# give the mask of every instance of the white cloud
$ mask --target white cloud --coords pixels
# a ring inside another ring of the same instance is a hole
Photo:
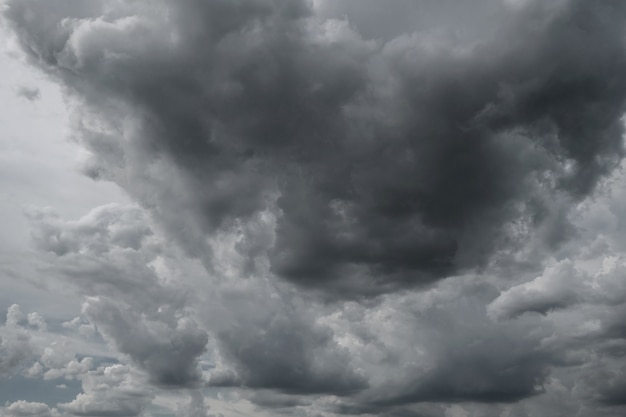
[[[101,367],[86,374],[82,378],[83,393],[79,394],[72,402],[59,404],[58,408],[73,415],[90,416],[132,417],[139,416],[150,401],[153,394],[146,386],[144,380],[128,366],[122,365],[113,365],[106,367]]]
[[[17,401],[4,406],[4,408],[0,408],[3,412],[3,415],[7,417],[57,417],[61,415],[56,410],[52,409],[46,404],[37,402]]]
[[[39,330],[42,331],[46,331],[47,329],[47,324],[43,316],[36,312],[30,312],[27,317],[27,321],[29,325],[35,327]]]

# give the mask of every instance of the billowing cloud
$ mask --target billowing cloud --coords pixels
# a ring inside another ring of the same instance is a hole
[[[240,325],[246,324],[247,328],[225,330],[219,334],[219,339],[225,355],[234,362],[236,374],[232,380],[217,377],[212,384],[223,385],[233,384],[253,388],[268,388],[294,394],[323,393],[343,395],[359,391],[367,387],[366,375],[360,375],[351,368],[348,354],[334,341],[332,332],[327,328],[311,326],[307,321],[289,316],[285,311],[280,315],[273,315],[257,320],[242,321]]]
[[[198,387],[207,382],[210,386],[231,387],[267,388],[291,393],[347,395],[367,387],[367,377],[353,368],[346,350],[337,345],[331,328],[315,323],[316,317],[293,292],[267,280],[257,280],[245,283],[228,279],[228,271],[215,267],[214,272],[225,275],[221,281],[208,279],[205,269],[184,271],[185,262],[174,248],[168,248],[161,235],[152,231],[149,220],[141,209],[106,205],[96,209],[78,221],[68,221],[47,212],[29,212],[34,227],[33,238],[40,249],[51,252],[49,273],[69,281],[85,298],[83,313],[91,324],[84,324],[81,318],[66,322],[62,326],[85,332],[91,337],[95,329],[119,352],[148,373],[151,382],[165,388]],[[238,264],[245,271],[247,263],[236,249],[242,243],[231,239],[215,244],[225,262],[224,268],[232,269]],[[207,329],[213,336],[211,356],[220,357],[225,361],[203,381],[198,365],[209,341]]]
[[[137,205],[105,204],[72,221],[48,209],[27,209],[40,272],[81,297],[83,311],[55,322],[11,306],[2,338],[2,371],[47,380],[81,381],[83,392],[73,400],[48,405],[39,412],[89,416],[150,416],[157,404],[175,413],[171,399],[189,393],[189,401],[177,409],[180,416],[207,417],[231,409],[308,417],[346,415],[467,417],[612,416],[624,411],[626,317],[624,276],[626,193],[623,188],[623,116],[626,97],[625,7],[618,2],[560,1],[462,1],[391,0],[383,6],[371,0],[279,0],[151,1],[6,0],[2,14],[29,62],[62,86],[72,113],[72,135],[91,155],[80,167],[92,179],[116,182]],[[93,343],[107,343],[119,363],[105,363],[47,346],[34,336],[58,329],[77,331]],[[37,341],[36,354],[23,356],[31,337]],[[39,407],[34,403],[18,403],[13,412]]]
[[[36,355],[35,348],[31,343],[31,338],[28,332],[19,325],[24,318],[23,314],[19,306],[14,304],[10,306],[7,312],[5,325],[1,327],[0,340],[0,377],[12,376],[19,371],[19,366],[23,365],[27,362],[32,360]]]
[[[8,417],[53,417],[60,415],[53,410],[51,410],[49,406],[43,403],[22,401],[20,400],[7,405],[4,407],[3,412]]]
[[[186,297],[181,289],[175,288],[160,275],[153,264],[160,255],[162,242],[155,238],[143,211],[137,208],[112,205],[97,208],[78,221],[66,221],[51,213],[41,212],[28,213],[35,227],[34,241],[40,248],[53,254],[50,272],[64,277],[83,295],[87,297],[83,305],[83,312],[91,324],[81,324],[80,318],[63,325],[84,332],[94,332],[93,325],[121,353],[127,355],[141,368],[147,370],[153,383],[165,386],[185,386],[197,384],[201,381],[197,367],[198,357],[204,353],[208,338],[206,332],[183,310],[183,303]]]
[[[565,307],[578,301],[581,293],[585,291],[585,282],[589,281],[589,277],[584,275],[584,272],[576,270],[571,262],[565,261],[546,270],[544,275],[538,277],[534,280],[509,289],[502,293],[489,307],[490,313],[495,317],[513,317],[525,312],[535,312],[544,314],[551,310]]]
[[[229,230],[266,209],[276,213],[275,240],[267,251],[273,273],[296,283],[332,291],[367,293],[432,281],[458,271],[481,266],[525,228],[530,232],[546,224],[556,209],[546,200],[555,193],[576,200],[592,192],[599,178],[613,170],[622,156],[621,119],[626,88],[622,75],[626,63],[621,38],[622,6],[571,1],[552,7],[536,2],[509,10],[495,34],[470,44],[415,32],[384,43],[364,40],[343,21],[318,19],[305,1],[268,2],[187,2],[152,5],[100,2],[78,7],[70,1],[51,8],[41,1],[9,2],[5,14],[31,59],[65,85],[81,106],[81,137],[95,157],[87,172],[115,180],[152,212],[193,256],[211,257],[205,237],[218,230]],[[566,238],[569,229],[561,227],[545,237],[549,248]]]
[[[99,298],[91,298],[86,301],[84,308],[85,314],[98,324],[99,331],[106,337],[110,338],[119,351],[128,355],[141,367],[149,372],[155,383],[167,386],[184,386],[200,382],[197,367],[197,359],[204,351],[208,340],[205,332],[198,328],[197,324],[187,317],[176,317],[173,311],[158,311],[154,313],[154,318],[143,317],[129,308],[119,305],[111,300]]]

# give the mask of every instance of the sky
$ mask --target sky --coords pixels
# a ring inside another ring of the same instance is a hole
[[[0,417],[344,417],[618,417],[626,414],[626,186],[624,132],[626,105],[626,4],[616,0],[149,0],[0,0],[0,326]]]

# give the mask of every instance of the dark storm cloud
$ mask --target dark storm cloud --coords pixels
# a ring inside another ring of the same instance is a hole
[[[53,264],[46,272],[63,278],[74,285],[79,293],[87,297],[83,304],[83,312],[111,345],[149,375],[151,382],[161,387],[192,387],[204,384],[198,368],[198,359],[205,351],[209,336],[196,322],[198,315],[196,302],[206,305],[207,313],[201,317],[215,334],[220,352],[232,365],[225,371],[212,374],[209,383],[214,386],[269,388],[293,394],[324,393],[345,395],[367,388],[367,377],[354,371],[348,355],[334,340],[334,334],[329,328],[314,323],[315,317],[301,305],[294,305],[294,294],[281,291],[263,280],[224,282],[210,282],[204,270],[200,277],[203,283],[195,283],[185,276],[182,282],[169,274],[168,263],[177,261],[175,275],[187,275],[176,251],[153,232],[144,210],[112,204],[96,208],[79,220],[67,221],[49,211],[31,211],[28,216],[33,224],[33,241],[40,249],[49,253]],[[238,288],[242,284],[250,287]]]
[[[165,309],[154,314],[155,317],[146,318],[127,307],[118,305],[113,300],[99,299],[88,299],[85,305],[85,312],[98,326],[99,331],[104,335],[111,338],[119,351],[130,356],[133,361],[148,372],[152,383],[165,387],[182,387],[200,385],[201,376],[197,368],[199,356],[205,352],[209,336],[192,321],[186,318],[176,318],[173,313]]]
[[[531,232],[554,214],[545,197],[557,192],[577,198],[587,195],[601,177],[612,170],[622,156],[621,117],[626,89],[623,74],[626,64],[622,39],[623,6],[615,2],[530,3],[511,11],[496,34],[471,45],[423,34],[401,36],[383,45],[364,41],[342,22],[318,22],[303,1],[161,2],[150,8],[140,2],[72,7],[73,3],[60,1],[59,7],[38,1],[10,2],[4,14],[33,61],[63,81],[106,125],[118,127],[117,133],[83,135],[96,158],[90,172],[115,179],[153,211],[193,256],[209,256],[202,236],[226,229],[266,208],[277,212],[276,239],[268,254],[273,272],[298,284],[351,294],[377,292],[430,281],[470,268],[480,267],[510,239],[510,222],[524,222]],[[156,160],[173,164],[178,182],[149,173]],[[546,238],[552,246],[568,236],[567,230],[558,230]],[[130,133],[117,123],[125,112],[135,125]],[[130,142],[119,141],[114,135],[127,135]]]
[[[498,338],[474,344],[471,349],[451,353],[441,358],[442,363],[436,365],[433,371],[423,373],[409,388],[409,392],[379,403],[381,405],[388,405],[421,402],[461,402],[470,401],[490,403],[504,403],[515,402],[525,398],[543,393],[542,386],[547,376],[551,358],[546,354],[534,352],[526,346],[513,346],[518,340],[505,340],[506,347],[499,343],[503,340]]]
[[[221,359],[210,373],[207,385],[218,387],[239,387],[248,389],[252,392],[261,391],[258,395],[253,395],[251,401],[267,407],[272,402],[282,403],[290,395],[321,395],[348,396],[368,388],[368,375],[354,363],[348,350],[337,342],[335,331],[325,323],[319,321],[319,306],[307,304],[297,295],[262,279],[240,282],[222,283],[218,299],[211,301],[205,313],[214,333]]]
[[[218,334],[224,354],[233,361],[237,374],[227,378],[217,378],[208,382],[213,385],[274,389],[287,394],[321,394],[348,395],[362,390],[368,386],[366,377],[357,373],[352,369],[348,355],[332,339],[330,329],[316,328],[304,320],[285,315],[270,317],[266,320],[247,323],[248,328],[244,329],[238,328]]]
[[[623,22],[625,5],[609,1],[527,1],[505,10],[480,38],[463,39],[427,32],[410,33],[378,41],[367,40],[345,21],[320,19],[305,1],[260,0],[155,2],[9,0],[3,14],[32,62],[63,84],[74,108],[76,135],[93,155],[84,170],[89,176],[114,180],[146,208],[176,246],[202,261],[206,271],[178,285],[197,292],[197,299],[176,292],[159,276],[158,247],[147,245],[153,231],[141,221],[105,210],[78,222],[61,222],[46,216],[37,218],[36,242],[63,266],[54,270],[71,279],[88,298],[84,310],[108,341],[160,386],[240,387],[257,393],[250,401],[269,408],[325,407],[341,413],[390,415],[445,415],[438,403],[515,403],[558,386],[548,376],[558,366],[584,363],[597,341],[574,342],[572,323],[551,322],[553,314],[597,299],[598,291],[586,291],[587,274],[565,263],[526,284],[517,276],[509,282],[471,287],[470,275],[440,281],[421,296],[399,292],[357,303],[352,312],[347,303],[311,304],[291,283],[320,290],[325,296],[355,299],[429,283],[486,266],[497,253],[515,250],[529,240],[547,256],[577,232],[566,216],[622,160],[622,118],[626,88]],[[602,363],[586,378],[588,396],[605,403],[620,404],[621,373],[600,384],[608,364]],[[209,340],[210,332],[216,363],[205,382],[197,367]],[[619,339],[623,333],[601,314],[579,331],[599,326]],[[132,412],[139,413],[144,403],[131,403]],[[87,410],[79,401],[65,409]],[[621,301],[623,294],[596,303]]]
[[[401,321],[396,324],[401,329],[408,325],[417,329],[413,335],[407,329],[404,333],[407,340],[426,340],[419,345],[425,357],[414,353],[408,357],[396,359],[402,367],[402,371],[362,397],[358,407],[371,407],[373,414],[401,409],[403,405],[425,403],[461,403],[468,402],[491,403],[514,403],[543,393],[551,368],[560,365],[561,357],[541,340],[549,337],[553,331],[550,327],[532,322],[520,321],[503,325],[491,322],[486,316],[481,299],[489,299],[493,290],[483,285],[471,285],[459,290],[464,285],[458,281],[433,293],[434,299],[423,299],[421,307],[412,307],[416,310],[406,318],[413,318],[410,324]],[[454,293],[463,293],[462,298]]]

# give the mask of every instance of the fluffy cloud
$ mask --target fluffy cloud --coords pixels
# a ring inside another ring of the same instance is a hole
[[[69,379],[74,379],[86,373],[93,368],[93,359],[89,357],[86,357],[79,360],[77,359],[73,359],[57,367],[46,365],[50,368],[43,376],[45,380],[62,378]],[[45,362],[44,357],[41,359]]]
[[[153,264],[163,251],[162,242],[154,236],[144,212],[137,208],[112,205],[97,208],[77,221],[66,221],[50,213],[42,212],[29,213],[35,227],[34,238],[40,249],[52,252],[50,271],[65,278],[83,295],[87,297],[83,305],[83,313],[105,338],[121,353],[128,355],[138,366],[148,371],[153,382],[166,386],[184,386],[198,384],[200,376],[196,368],[198,358],[205,350],[208,339],[206,333],[185,313],[183,302],[186,298],[182,290],[171,286]],[[95,331],[91,326],[82,324],[80,318],[63,325],[69,328],[76,328],[84,333]]]
[[[80,394],[71,402],[57,405],[60,409],[73,415],[86,416],[93,416],[132,417],[140,415],[144,408],[148,404],[152,394],[132,371],[129,367],[122,365],[114,365],[106,367],[100,367],[83,377],[82,382],[84,392]]]
[[[19,324],[24,318],[19,306],[14,304],[10,306],[7,312],[5,325],[1,327],[0,340],[0,377],[12,376],[19,370],[18,368],[26,362],[31,361],[36,355],[35,348],[31,343],[31,339],[29,333],[23,328]]]
[[[209,385],[225,387],[269,388],[292,393],[328,393],[344,395],[361,390],[367,386],[367,377],[352,368],[347,352],[336,343],[331,328],[315,323],[316,317],[292,291],[264,278],[242,283],[239,276],[230,277],[232,268],[238,273],[249,268],[247,260],[236,249],[242,245],[250,247],[252,243],[223,236],[212,243],[223,261],[211,268],[222,280],[213,280],[206,276],[206,270],[184,269],[192,262],[183,258],[174,248],[167,248],[160,233],[153,233],[149,219],[137,208],[108,206],[98,208],[78,221],[67,221],[44,211],[29,213],[34,227],[33,237],[40,248],[52,252],[50,272],[68,281],[86,297],[82,312],[113,347],[141,369],[148,371],[151,383],[168,388],[198,386],[203,383],[197,363],[207,348],[209,330],[213,337],[209,356],[223,361],[208,377]],[[262,236],[270,218],[260,218],[257,223],[246,227]],[[92,332],[93,328],[76,318],[62,326]],[[55,370],[45,373],[50,377],[62,371],[60,363]],[[128,248],[128,235],[137,244]],[[127,239],[119,240],[121,231]]]
[[[57,334],[48,333],[45,325],[45,319],[38,313],[32,312],[27,315],[28,321],[24,320],[24,315],[18,305],[11,305],[7,312],[7,320],[5,326],[0,327],[2,338],[0,338],[0,377],[10,378],[20,375],[30,378],[41,378],[48,380],[63,378],[67,380],[76,379],[83,375],[93,367],[93,358],[87,357],[77,358],[76,352],[72,350],[73,346],[70,340]]]
[[[49,406],[45,404],[36,402],[16,401],[4,407],[3,412],[8,417],[53,417],[60,416],[60,414],[49,408]]]

